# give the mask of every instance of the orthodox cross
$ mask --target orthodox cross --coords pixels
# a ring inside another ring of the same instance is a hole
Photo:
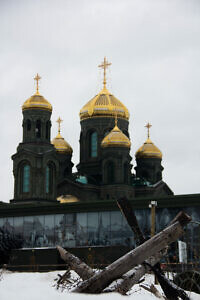
[[[103,69],[104,71],[104,76],[103,85],[105,89],[106,87],[106,69],[112,64],[110,63],[106,60],[106,57],[104,57],[104,62],[103,60],[102,65],[101,63],[98,67]]]
[[[36,82],[36,94],[39,94],[39,81],[41,78],[38,73],[37,74],[34,78],[34,79]]]
[[[144,126],[147,128],[148,132],[148,139],[150,136],[150,129],[152,126],[149,122]]]
[[[58,132],[60,135],[60,131],[61,125],[60,124],[64,121],[59,117],[57,121],[56,121],[58,124]]]

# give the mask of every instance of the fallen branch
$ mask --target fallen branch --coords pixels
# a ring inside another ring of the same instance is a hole
[[[179,222],[179,217],[176,222],[165,229],[141,245],[128,253],[114,262],[105,269],[87,280],[81,283],[78,287],[73,290],[74,292],[91,293],[99,293],[105,288],[113,281],[120,277],[131,269],[137,265],[142,263],[148,258],[158,252],[164,248],[169,244],[175,241],[184,233],[183,226],[191,221],[191,217],[183,213],[181,215],[181,222]]]
[[[114,291],[118,292],[123,295],[127,295],[125,294],[131,289],[133,285],[137,284],[142,277],[149,271],[150,271],[150,267],[146,264],[147,265],[143,264],[136,266],[136,267],[128,272],[122,276],[122,278],[118,283],[114,290]],[[148,259],[147,261],[150,265],[154,265],[159,262],[162,257],[166,254],[167,250],[168,249],[164,249]]]
[[[95,273],[95,271],[77,257],[72,254],[63,248],[59,246],[56,247],[59,252],[62,259],[66,262],[69,267],[73,270],[84,280],[86,280],[93,276]],[[64,273],[63,277],[65,275]]]

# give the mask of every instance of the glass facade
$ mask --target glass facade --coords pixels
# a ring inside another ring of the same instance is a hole
[[[102,246],[116,246],[121,245],[133,247],[135,246],[134,235],[126,220],[120,211],[99,211],[95,212],[84,212],[60,214],[41,215],[14,217],[8,217],[0,218],[0,227],[10,232],[21,235],[24,239],[24,243],[23,247],[29,248],[36,247],[52,247],[59,245],[66,247]],[[195,252],[190,249],[200,249],[200,237],[199,239],[200,226],[194,223],[187,226],[186,233],[183,238],[188,244],[189,257],[192,261]],[[156,231],[158,232],[165,228],[181,209],[157,208],[156,211]],[[150,238],[150,209],[136,209],[134,211],[141,229],[146,237]],[[200,207],[194,209],[188,208],[183,210],[191,216],[194,221],[199,219],[200,211]]]
[[[23,237],[24,241],[23,247],[29,248],[36,247],[52,247],[58,245],[65,247],[99,246],[122,245],[133,245],[134,243],[133,235],[126,221],[119,211],[107,211],[103,212],[88,212],[48,215],[42,215],[18,217],[0,218],[0,227],[14,233],[19,234]]]

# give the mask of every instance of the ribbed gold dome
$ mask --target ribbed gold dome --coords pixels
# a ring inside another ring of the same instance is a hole
[[[83,107],[80,111],[80,119],[83,120],[91,117],[104,116],[114,116],[116,113],[118,118],[122,118],[128,120],[129,118],[129,112],[127,108],[113,95],[108,91],[106,87],[104,87],[100,92],[100,93],[93,98],[85,105]]]
[[[162,159],[162,153],[154,144],[149,137],[144,144],[139,148],[135,155],[137,159],[138,158],[157,158]]]
[[[57,152],[61,153],[72,154],[73,151],[70,145],[65,140],[61,135],[59,132],[58,135],[53,139],[51,143],[53,144],[56,149]]]
[[[43,96],[38,93],[40,92],[36,92],[36,93],[26,100],[23,105],[22,108],[23,111],[29,109],[39,109],[46,110],[52,112],[52,106]]]
[[[101,146],[104,147],[125,147],[129,148],[131,147],[131,143],[128,137],[119,129],[117,125],[115,125],[115,126],[108,135],[105,136],[101,143]]]

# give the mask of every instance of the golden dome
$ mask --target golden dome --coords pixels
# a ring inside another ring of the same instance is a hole
[[[101,146],[104,147],[125,147],[129,148],[131,147],[131,143],[128,137],[118,128],[117,123],[115,126],[108,135],[105,136],[101,143]]]
[[[85,105],[83,107],[80,111],[80,119],[83,120],[91,117],[104,116],[112,116],[116,114],[118,118],[129,119],[129,112],[127,108],[113,95],[108,91],[106,87],[104,87],[100,92],[100,93],[93,98]]]
[[[149,137],[144,144],[139,148],[135,155],[137,159],[138,158],[157,158],[162,159],[162,153],[154,144],[150,139]]]
[[[29,109],[39,109],[46,110],[52,112],[52,106],[41,94],[40,96],[39,89],[39,81],[41,78],[38,73],[37,73],[34,79],[36,82],[36,93],[26,100],[23,105],[22,108],[23,111]]]
[[[56,121],[58,124],[58,132],[57,136],[53,139],[51,143],[53,144],[56,149],[57,152],[61,153],[72,154],[73,151],[70,145],[65,140],[61,135],[60,132],[60,125],[63,120],[62,121],[60,117],[59,117],[57,121]]]
[[[72,195],[62,195],[58,197],[57,200],[58,201],[63,204],[64,203],[70,203],[79,202],[79,199],[76,197]]]
[[[148,131],[147,135],[147,139],[145,143],[139,148],[135,155],[137,159],[138,158],[157,158],[162,159],[162,153],[154,144],[151,140],[149,131],[152,126],[150,123],[146,123],[148,124],[144,126],[146,127]]]
[[[56,149],[57,152],[62,153],[72,154],[73,151],[70,145],[65,140],[61,135],[59,132],[58,135],[53,139],[51,143],[53,144]]]
[[[29,109],[39,109],[46,110],[52,112],[52,106],[43,96],[39,94],[39,92],[33,95],[28,99],[25,101],[22,107],[22,109],[23,111]]]

